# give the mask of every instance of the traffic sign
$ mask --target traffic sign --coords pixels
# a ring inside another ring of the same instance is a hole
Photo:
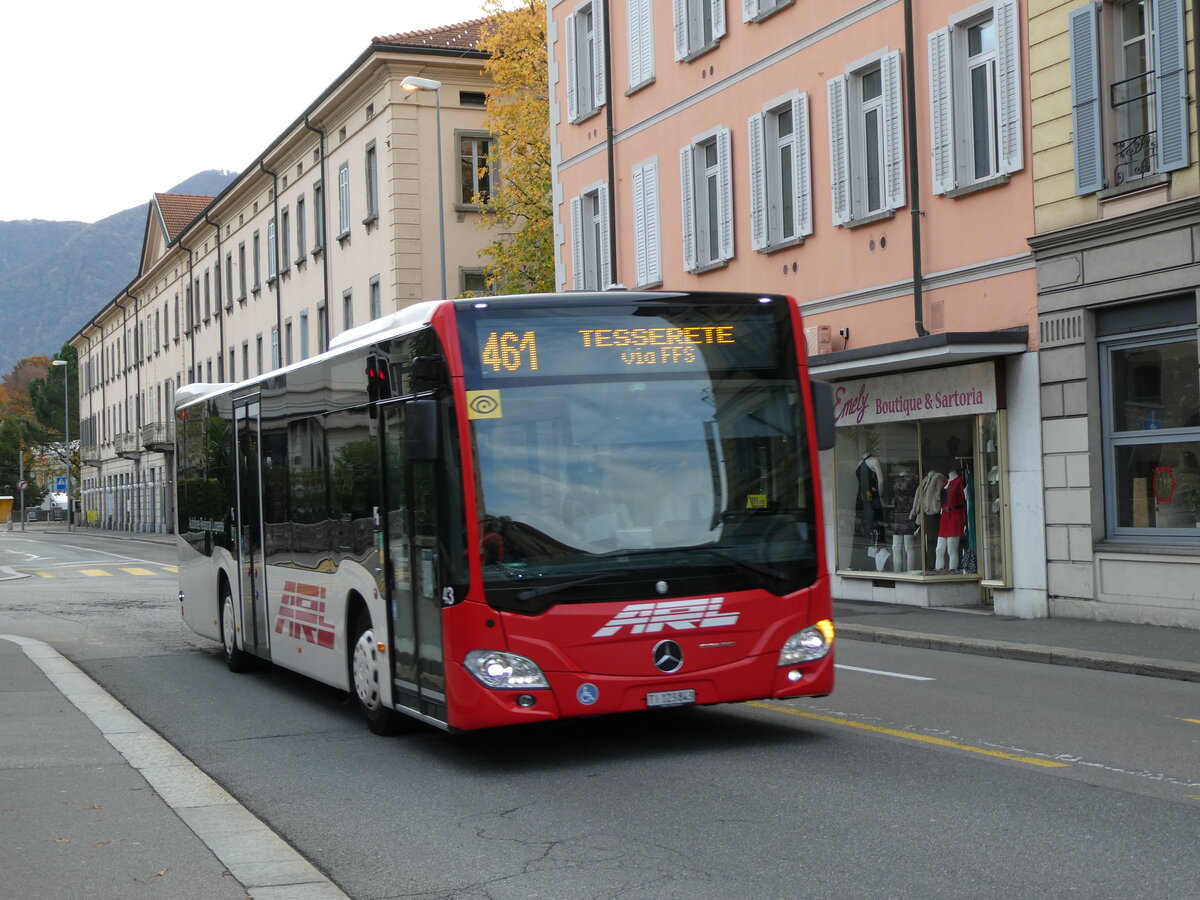
[[[55,492],[64,492],[67,488],[67,481],[66,476],[56,476],[55,481]]]
[[[19,491],[25,491],[28,487],[28,482],[23,479],[17,482],[17,486]]]

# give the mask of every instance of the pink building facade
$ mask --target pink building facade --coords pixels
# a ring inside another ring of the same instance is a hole
[[[1024,2],[943,0],[816,3],[806,0],[562,0],[548,3],[558,286],[761,291],[793,295],[804,315],[813,374],[835,385],[840,443],[822,459],[835,597],[932,606],[993,605],[997,612],[1028,617],[1047,615],[1034,262],[1027,240],[1034,228]]]

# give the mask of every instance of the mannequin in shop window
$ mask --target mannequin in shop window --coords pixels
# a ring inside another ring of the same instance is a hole
[[[919,561],[916,555],[916,533],[918,528],[914,506],[917,495],[919,483],[916,475],[911,467],[902,465],[897,467],[891,490],[892,509],[891,513],[892,539],[893,571],[900,572],[917,569]]]
[[[939,571],[958,570],[960,545],[966,526],[966,518],[964,481],[957,469],[950,469],[944,489],[944,496],[938,533],[935,568]]]
[[[861,532],[868,546],[868,555],[874,559],[881,537],[883,512],[882,495],[883,475],[881,463],[871,454],[867,452],[863,454],[855,473],[858,487],[856,509],[861,518]]]

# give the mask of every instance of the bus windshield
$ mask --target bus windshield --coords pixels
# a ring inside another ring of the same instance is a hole
[[[787,299],[708,298],[703,304],[663,301],[552,309],[496,307],[464,311],[460,320],[476,476],[484,587],[489,602],[498,608],[535,614],[556,603],[667,597],[762,587],[778,596],[812,584],[816,571],[813,483]]]

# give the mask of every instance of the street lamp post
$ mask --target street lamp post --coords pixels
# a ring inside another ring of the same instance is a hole
[[[50,362],[54,366],[65,366],[64,373],[64,448],[66,456],[66,492],[67,498],[66,523],[68,532],[72,530],[73,505],[71,498],[71,462],[69,428],[69,361],[60,359],[55,359]]]
[[[440,114],[440,90],[442,83],[436,80],[415,76],[406,76],[401,83],[401,88],[407,91],[432,91],[435,95],[435,125],[437,133],[437,145],[438,201],[441,286],[441,295],[444,300],[447,296],[443,183],[442,132]]]

